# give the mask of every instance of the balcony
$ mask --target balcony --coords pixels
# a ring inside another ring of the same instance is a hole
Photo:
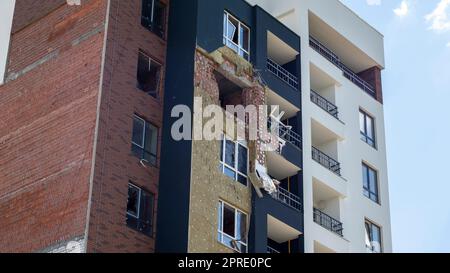
[[[299,84],[298,77],[295,76],[287,70],[277,63],[269,58],[267,60],[267,68],[270,72],[276,76],[284,82],[296,90],[298,90]]]
[[[341,170],[340,163],[318,149],[314,147],[312,147],[312,159],[314,160],[321,165],[339,176],[341,176]]]
[[[339,120],[338,109],[335,105],[320,95],[316,92],[312,90],[311,91],[311,96],[310,94],[311,100],[312,102],[324,110],[332,116]]]
[[[310,47],[313,49],[333,64],[339,69],[343,72],[343,76],[349,80],[361,89],[374,98],[376,98],[376,93],[375,88],[364,80],[349,68],[341,62],[340,58],[333,52],[327,48],[317,40],[310,36]]]
[[[343,227],[342,223],[335,219],[318,209],[314,208],[313,219],[314,217],[314,222],[318,224],[328,230],[342,237],[343,237]]]
[[[277,191],[270,195],[275,199],[298,211],[301,212],[303,211],[302,207],[301,200],[298,196],[280,187],[278,187]]]
[[[271,247],[267,246],[267,253],[270,254],[280,254],[280,252]]]
[[[275,123],[271,121],[271,118],[268,118],[268,129],[275,133],[277,136],[290,143],[296,147],[301,150],[302,148],[302,139],[300,135],[292,130],[292,128],[281,123]]]

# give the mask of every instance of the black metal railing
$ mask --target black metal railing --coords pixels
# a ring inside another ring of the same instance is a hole
[[[312,48],[332,63],[342,71],[344,76],[364,91],[376,99],[376,93],[375,88],[364,80],[354,72],[342,63],[337,55],[327,48],[317,40],[310,36],[310,47]]]
[[[291,129],[283,124],[279,124],[274,129],[279,137],[280,137],[286,141],[289,142],[295,146],[299,149],[302,149],[302,140],[301,135],[295,132]],[[272,124],[273,124],[270,117],[268,119],[268,127],[269,131],[272,131]]]
[[[339,236],[343,237],[343,224],[337,220],[318,209],[314,208],[314,214],[313,212],[314,222],[315,222],[321,226],[339,235]]]
[[[341,174],[341,170],[340,163],[338,162],[334,159],[329,156],[318,149],[314,147],[312,147],[312,159],[331,171],[340,176]]]
[[[311,101],[324,110],[337,119],[339,119],[338,114],[338,108],[332,103],[320,95],[316,92],[312,90],[311,91]]]
[[[283,81],[293,88],[297,90],[298,90],[299,84],[298,77],[295,76],[280,65],[270,59],[267,59],[267,69]]]
[[[280,252],[271,247],[267,246],[267,253],[270,254],[279,254]]]
[[[277,192],[272,193],[271,196],[275,199],[281,202],[298,211],[301,212],[303,211],[300,197],[280,187],[277,187]]]

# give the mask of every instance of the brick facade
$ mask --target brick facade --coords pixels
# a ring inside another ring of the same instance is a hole
[[[7,71],[8,75],[19,72],[20,76],[0,87],[0,107],[2,111],[2,118],[0,122],[0,192],[0,252],[34,252],[84,235],[85,231],[96,117],[104,31],[99,31],[82,41],[77,40],[105,22],[106,1],[93,0],[80,7],[72,7],[55,5],[50,13],[36,22],[28,25],[12,35],[8,67]],[[57,26],[71,20],[73,27],[59,31],[57,35],[52,35]],[[76,20],[77,16],[82,16],[84,20]],[[16,13],[15,23],[19,20]],[[18,7],[23,3],[19,0]]]
[[[137,62],[140,49],[164,66],[166,41],[141,26],[141,0],[124,1],[116,0],[83,0],[81,6],[69,6],[60,0],[38,1],[34,0],[17,0],[14,17],[10,49],[6,73],[6,84],[0,86],[0,106],[3,112],[0,124],[0,252],[60,252],[75,251],[100,252],[154,252],[154,240],[126,227],[126,209],[128,185],[129,181],[155,194],[155,207],[157,200],[159,167],[142,166],[139,160],[131,155],[132,120],[134,112],[161,129],[162,123],[162,102],[136,89]],[[163,97],[163,76],[162,74],[159,99]]]
[[[100,108],[99,127],[95,165],[87,252],[153,252],[155,232],[153,238],[144,235],[129,228],[125,225],[128,183],[132,182],[155,195],[154,231],[156,226],[156,210],[159,175],[159,169],[151,166],[142,166],[139,159],[131,155],[131,146],[133,115],[136,114],[162,129],[162,99],[155,99],[136,88],[137,63],[139,50],[143,51],[153,59],[164,65],[166,42],[140,24],[141,0],[126,1],[112,0],[108,31],[108,39],[106,45],[106,58],[102,91],[102,98]],[[159,98],[163,98],[163,88],[161,84]],[[160,150],[161,133],[159,133],[158,150]],[[164,82],[162,74],[161,83]]]

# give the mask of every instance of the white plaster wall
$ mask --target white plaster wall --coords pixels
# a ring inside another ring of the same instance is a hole
[[[10,40],[10,35],[11,31],[13,14],[14,12],[15,0],[2,0],[0,3],[0,85],[3,84],[4,77],[5,73],[8,51]]]
[[[383,105],[365,93],[351,82],[344,78],[341,71],[309,47],[309,38],[308,13],[310,9],[318,16],[380,65],[384,66],[383,36],[337,0],[247,0],[253,4],[257,4],[275,16],[287,12],[291,14],[281,21],[302,37],[301,51],[302,57],[301,69],[302,73],[302,98],[304,158],[303,166],[304,172],[304,206],[305,228],[305,252],[314,252],[314,240],[337,252],[366,252],[364,220],[367,218],[382,227],[383,247],[383,252],[391,252],[392,248],[385,138],[384,118]],[[346,194],[339,202],[339,211],[344,230],[344,239],[324,229],[313,222],[313,192],[312,181],[313,177],[319,178],[338,192]],[[342,167],[342,179],[311,160],[311,121],[312,117],[340,136],[338,143],[338,157]],[[325,118],[322,110],[310,102],[310,61],[334,78],[339,85],[336,89],[335,98],[336,103],[339,108],[341,123],[333,118]],[[381,205],[376,204],[363,195],[362,174],[362,160],[378,169],[379,181],[379,194],[381,201]],[[363,108],[376,119],[377,151],[360,140],[359,123],[359,108]]]

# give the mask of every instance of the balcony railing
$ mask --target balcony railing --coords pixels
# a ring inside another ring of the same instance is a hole
[[[342,237],[343,237],[343,227],[342,223],[323,212],[318,209],[314,208],[314,213],[313,218],[314,216],[314,222],[315,222],[321,226],[333,232]]]
[[[312,159],[331,171],[340,176],[341,174],[341,170],[340,163],[335,160],[318,149],[314,147],[312,147]]]
[[[293,88],[297,90],[298,90],[299,84],[298,77],[295,76],[280,65],[270,59],[267,59],[267,66],[268,70],[279,78]]]
[[[276,129],[275,127],[274,129],[278,136],[297,147],[298,149],[302,149],[302,140],[301,135],[295,132],[289,127],[282,124],[278,124]],[[272,128],[272,122],[270,116],[268,119],[268,128],[270,132]]]
[[[277,187],[277,192],[272,193],[271,196],[275,199],[281,202],[298,211],[301,212],[303,211],[300,197],[280,187]]]
[[[332,103],[320,95],[316,92],[312,90],[311,91],[311,101],[324,110],[337,119],[339,119],[338,114],[338,108]]]
[[[268,246],[267,247],[267,253],[270,254],[279,254],[280,252],[276,250],[275,249]]]
[[[317,40],[310,36],[310,47],[317,51],[320,54],[332,63],[342,71],[344,76],[352,82],[357,86],[370,95],[375,98],[376,96],[376,92],[374,87],[365,81],[359,76],[354,72],[342,63],[337,55],[327,48]]]

